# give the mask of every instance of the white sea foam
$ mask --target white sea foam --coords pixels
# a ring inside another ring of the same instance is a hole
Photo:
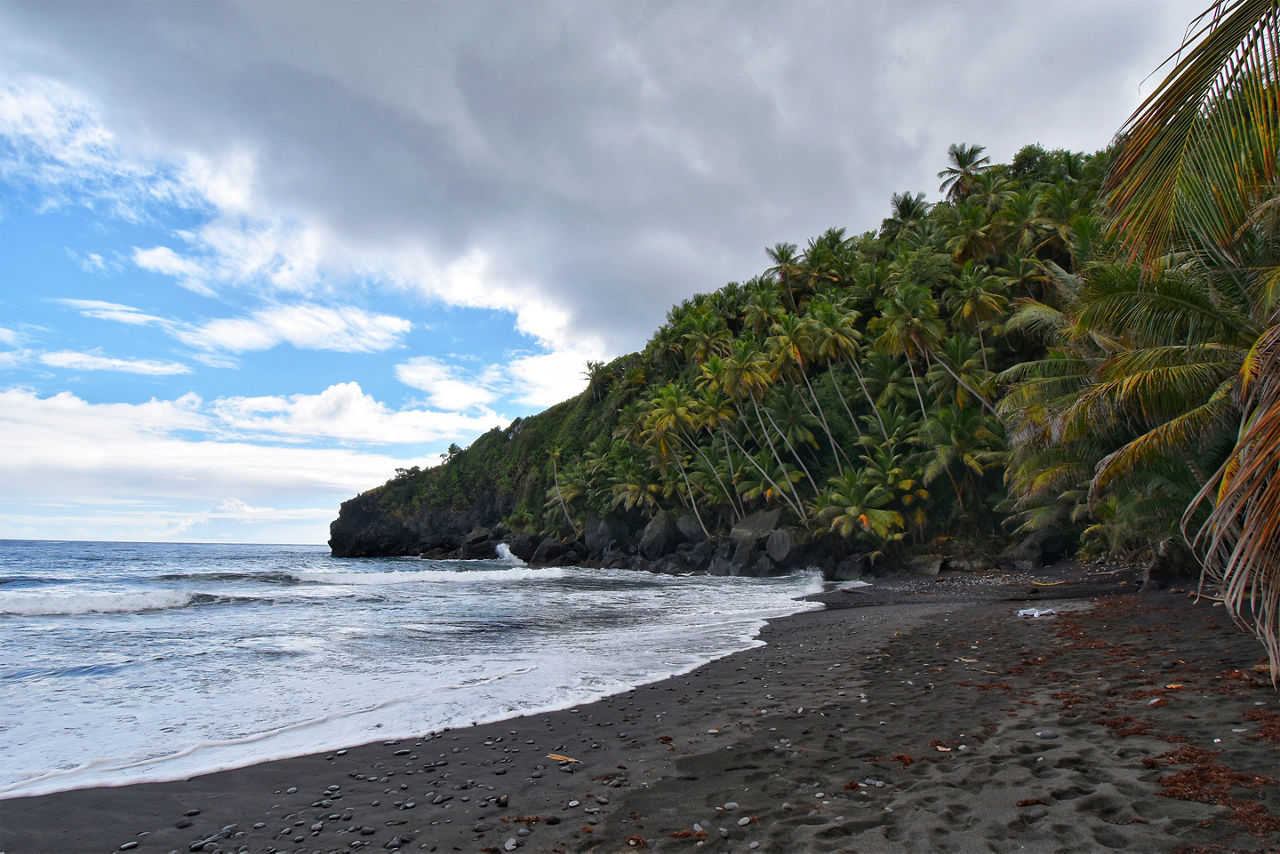
[[[83,614],[112,614],[141,612],[184,607],[192,602],[193,596],[186,592],[166,590],[119,592],[59,591],[41,592],[23,591],[0,594],[0,615],[29,616],[69,616]]]
[[[110,544],[46,548],[0,544],[0,574],[18,577],[19,589],[0,596],[0,674],[6,698],[0,709],[0,799],[88,786],[177,779],[262,761],[576,705],[646,682],[688,671],[713,658],[760,643],[755,634],[766,619],[814,606],[791,600],[822,587],[819,575],[774,579],[673,578],[621,570],[566,568],[537,569],[495,561],[336,560],[318,549],[155,546],[156,557],[144,566],[112,557]],[[163,573],[164,588],[139,591]],[[94,555],[94,563],[74,561],[77,550]],[[282,585],[278,573],[287,573],[303,583]],[[134,546],[127,552],[151,555],[150,547]]]
[[[527,564],[511,551],[509,547],[506,543],[499,543],[496,547],[497,559],[505,563],[518,566],[524,566]]]
[[[510,569],[478,570],[450,570],[432,569],[417,571],[339,571],[323,570],[305,571],[297,573],[299,580],[307,582],[340,585],[393,585],[413,583],[466,583],[499,582],[510,583],[526,581],[553,580],[564,578],[564,567],[528,568],[522,564]]]

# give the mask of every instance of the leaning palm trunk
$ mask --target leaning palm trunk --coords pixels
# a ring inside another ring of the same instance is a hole
[[[1273,686],[1280,687],[1280,326],[1273,326],[1262,336],[1254,349],[1256,370],[1250,375],[1247,365],[1240,386],[1243,414],[1241,435],[1233,453],[1192,502],[1183,519],[1185,536],[1193,512],[1216,491],[1216,501],[1205,522],[1188,540],[1202,562],[1205,578],[1219,587],[1224,606],[1235,621],[1258,636],[1267,650]]]

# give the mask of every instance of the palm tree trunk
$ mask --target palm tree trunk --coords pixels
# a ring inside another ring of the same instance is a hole
[[[728,500],[736,518],[741,519],[743,515],[734,502],[734,497],[721,479],[714,464],[702,448],[681,430],[679,434],[684,442],[702,457],[708,468]]]
[[[769,432],[764,423],[760,408],[754,397],[751,398],[754,409],[763,434],[767,444],[783,472],[786,473],[786,467],[769,436]],[[796,460],[800,465],[806,476],[814,487],[816,495],[817,488],[813,481],[812,477],[797,456]],[[787,478],[789,485],[798,505],[803,503],[793,483]],[[781,432],[778,431],[780,436],[785,440],[785,436],[781,436]],[[791,449],[792,454],[795,455],[794,449]],[[776,425],[774,425],[775,432],[777,430]]]
[[[999,415],[990,402],[967,383],[951,368],[943,358],[939,357],[938,362],[952,377],[956,382],[972,394],[990,413],[998,418]]]
[[[684,481],[689,498],[689,502],[690,508],[694,514],[697,521],[707,540],[711,540],[711,535],[702,519],[697,506],[697,502],[693,494],[690,482],[685,469],[678,455],[675,460]]]
[[[835,441],[825,414],[812,386],[805,372],[801,367],[800,373],[817,410],[817,416],[828,439],[839,474],[843,475],[843,467],[839,457],[844,454],[843,450]],[[811,416],[815,414],[806,405],[806,409]]]
[[[557,500],[568,523],[575,536],[579,536],[576,524],[571,518],[566,505],[562,496],[558,479],[558,472],[554,455],[551,460],[553,469],[553,481],[556,493]]]
[[[889,436],[878,406],[877,406],[866,385],[865,378],[856,362],[851,358],[847,357],[846,360],[854,372],[864,396],[881,429],[884,438],[888,440]]]
[[[913,385],[919,404],[923,419],[927,420],[928,416],[924,401],[920,391],[918,380],[914,372],[914,369],[909,354],[905,358],[913,381]]]
[[[774,489],[777,493],[797,514],[802,521],[807,519],[800,504],[795,503],[767,472],[741,444],[737,439],[730,434],[726,434],[732,439],[735,445],[747,459]],[[785,466],[780,465],[785,474]]]

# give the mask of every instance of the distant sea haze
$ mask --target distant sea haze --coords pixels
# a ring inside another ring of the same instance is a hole
[[[349,560],[332,558],[324,547],[0,541],[0,798],[91,786],[170,779],[267,760],[577,704],[688,669],[751,644],[765,619],[813,607],[794,598],[822,589],[817,574],[765,579],[660,576],[620,570],[525,567],[517,561],[433,561],[408,558]]]

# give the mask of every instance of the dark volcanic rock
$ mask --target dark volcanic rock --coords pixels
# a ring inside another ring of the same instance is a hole
[[[1061,532],[1049,528],[1033,532],[1021,541],[1002,552],[1000,556],[1000,563],[1022,569],[1046,566],[1054,563],[1072,553],[1076,545],[1072,538]]]
[[[632,539],[632,529],[625,519],[612,515],[600,517],[593,513],[588,515],[585,526],[584,545],[591,554],[606,555],[618,548],[623,547]]]
[[[507,543],[511,553],[523,561],[530,562],[541,540],[535,535],[524,533],[517,533],[509,536]]]
[[[866,554],[858,554],[849,556],[843,559],[831,569],[824,573],[824,577],[828,580],[839,581],[852,581],[861,579],[870,569],[870,560]]]
[[[780,509],[776,509],[757,511],[735,524],[730,533],[730,540],[739,545],[749,542],[753,545],[759,540],[767,538],[777,529],[781,513]]]
[[[668,514],[658,514],[652,518],[646,526],[641,536],[639,544],[639,551],[646,557],[652,559],[669,552],[674,544],[677,532],[675,523]]]
[[[685,511],[678,516],[675,523],[677,536],[681,542],[690,543],[701,543],[707,541],[706,535],[697,519],[691,512]]]
[[[577,562],[577,555],[569,545],[555,538],[547,537],[541,541],[528,561],[529,565],[538,566],[561,565]]]
[[[1193,578],[1200,572],[1194,557],[1183,544],[1167,539],[1159,544],[1151,561],[1145,570],[1142,582],[1142,590],[1164,589],[1177,580]]]

